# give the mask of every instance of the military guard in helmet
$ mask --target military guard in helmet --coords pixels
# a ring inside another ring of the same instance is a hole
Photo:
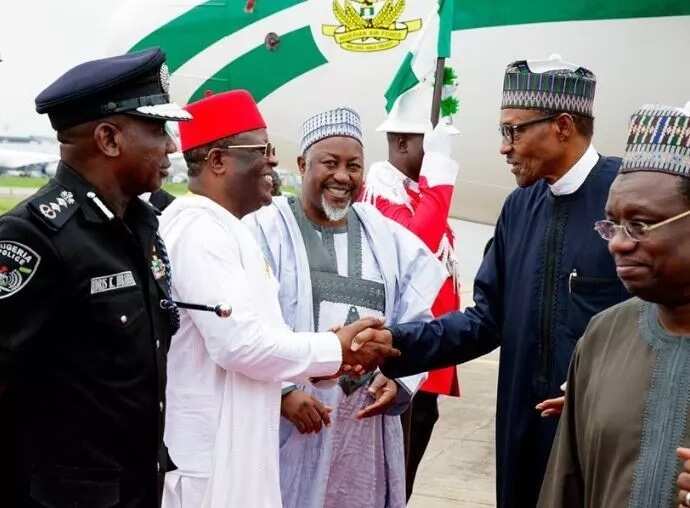
[[[165,128],[165,122],[191,119],[191,115],[169,101],[165,54],[156,49],[83,63],[62,75],[36,98],[36,110],[47,114],[61,144],[61,162],[54,180],[0,219],[0,317],[0,415],[5,428],[0,436],[2,506],[158,507],[163,476],[170,466],[162,438],[164,429],[166,356],[170,336],[177,330],[176,308],[163,308],[160,300],[168,300],[170,274],[165,247],[157,234],[158,222],[154,209],[136,196],[158,190],[170,164],[168,155],[176,149]]]

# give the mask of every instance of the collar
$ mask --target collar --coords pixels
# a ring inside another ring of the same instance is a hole
[[[228,221],[233,224],[242,223],[241,219],[237,217],[221,205],[212,199],[200,194],[196,194],[189,191],[188,193],[175,199],[163,214],[168,213],[168,210],[175,213],[179,211],[191,208],[195,208],[207,210],[222,220]]]
[[[361,200],[375,205],[376,199],[380,197],[394,204],[409,206],[410,198],[406,191],[419,192],[419,188],[417,183],[410,179],[388,161],[378,161],[371,165],[365,179],[364,188],[364,193]]]
[[[61,160],[54,178],[58,184],[73,193],[74,198],[79,204],[85,218],[91,222],[102,223],[110,222],[114,218],[114,214],[100,197],[94,186],[67,164]],[[152,207],[139,199],[132,199],[125,213],[125,221],[129,217],[134,217],[152,227],[157,228],[157,222],[156,215]]]
[[[553,184],[548,184],[552,194],[558,196],[571,194],[577,191],[581,186],[599,160],[599,154],[591,143],[588,148],[576,163],[558,180]]]
[[[384,164],[388,165],[390,170],[392,174],[392,178],[401,183],[405,188],[419,194],[419,184],[415,181],[407,176],[389,161],[385,161]]]

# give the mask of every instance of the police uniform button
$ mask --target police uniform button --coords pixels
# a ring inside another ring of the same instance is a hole
[[[156,342],[156,349],[160,349],[160,340],[157,339]]]
[[[159,473],[161,469],[160,465],[160,462],[157,462],[157,470]]]
[[[120,322],[124,325],[128,322],[128,317],[126,315],[122,315],[120,318]]]
[[[162,413],[164,409],[164,405],[163,401],[160,401],[159,404],[160,410]]]

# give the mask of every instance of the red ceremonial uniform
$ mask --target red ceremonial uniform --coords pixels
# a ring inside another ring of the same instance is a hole
[[[372,203],[386,216],[401,224],[414,233],[437,255],[448,271],[448,277],[441,289],[432,307],[433,316],[438,316],[459,309],[460,301],[458,266],[454,251],[454,234],[448,222],[448,218],[457,170],[456,162],[437,153],[426,153],[418,182],[413,181],[387,161],[373,163],[367,175],[362,200]],[[429,372],[429,377],[421,387],[422,391],[446,395],[459,396],[459,385],[455,366]]]

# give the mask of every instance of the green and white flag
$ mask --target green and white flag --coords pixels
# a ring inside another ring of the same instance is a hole
[[[397,100],[404,94],[421,84],[433,87],[434,75],[438,58],[446,58],[450,56],[451,44],[451,35],[453,23],[453,9],[455,0],[435,0],[434,7],[424,20],[421,33],[418,38],[414,47],[406,55],[401,65],[384,95],[386,99],[386,110],[389,114]]]

